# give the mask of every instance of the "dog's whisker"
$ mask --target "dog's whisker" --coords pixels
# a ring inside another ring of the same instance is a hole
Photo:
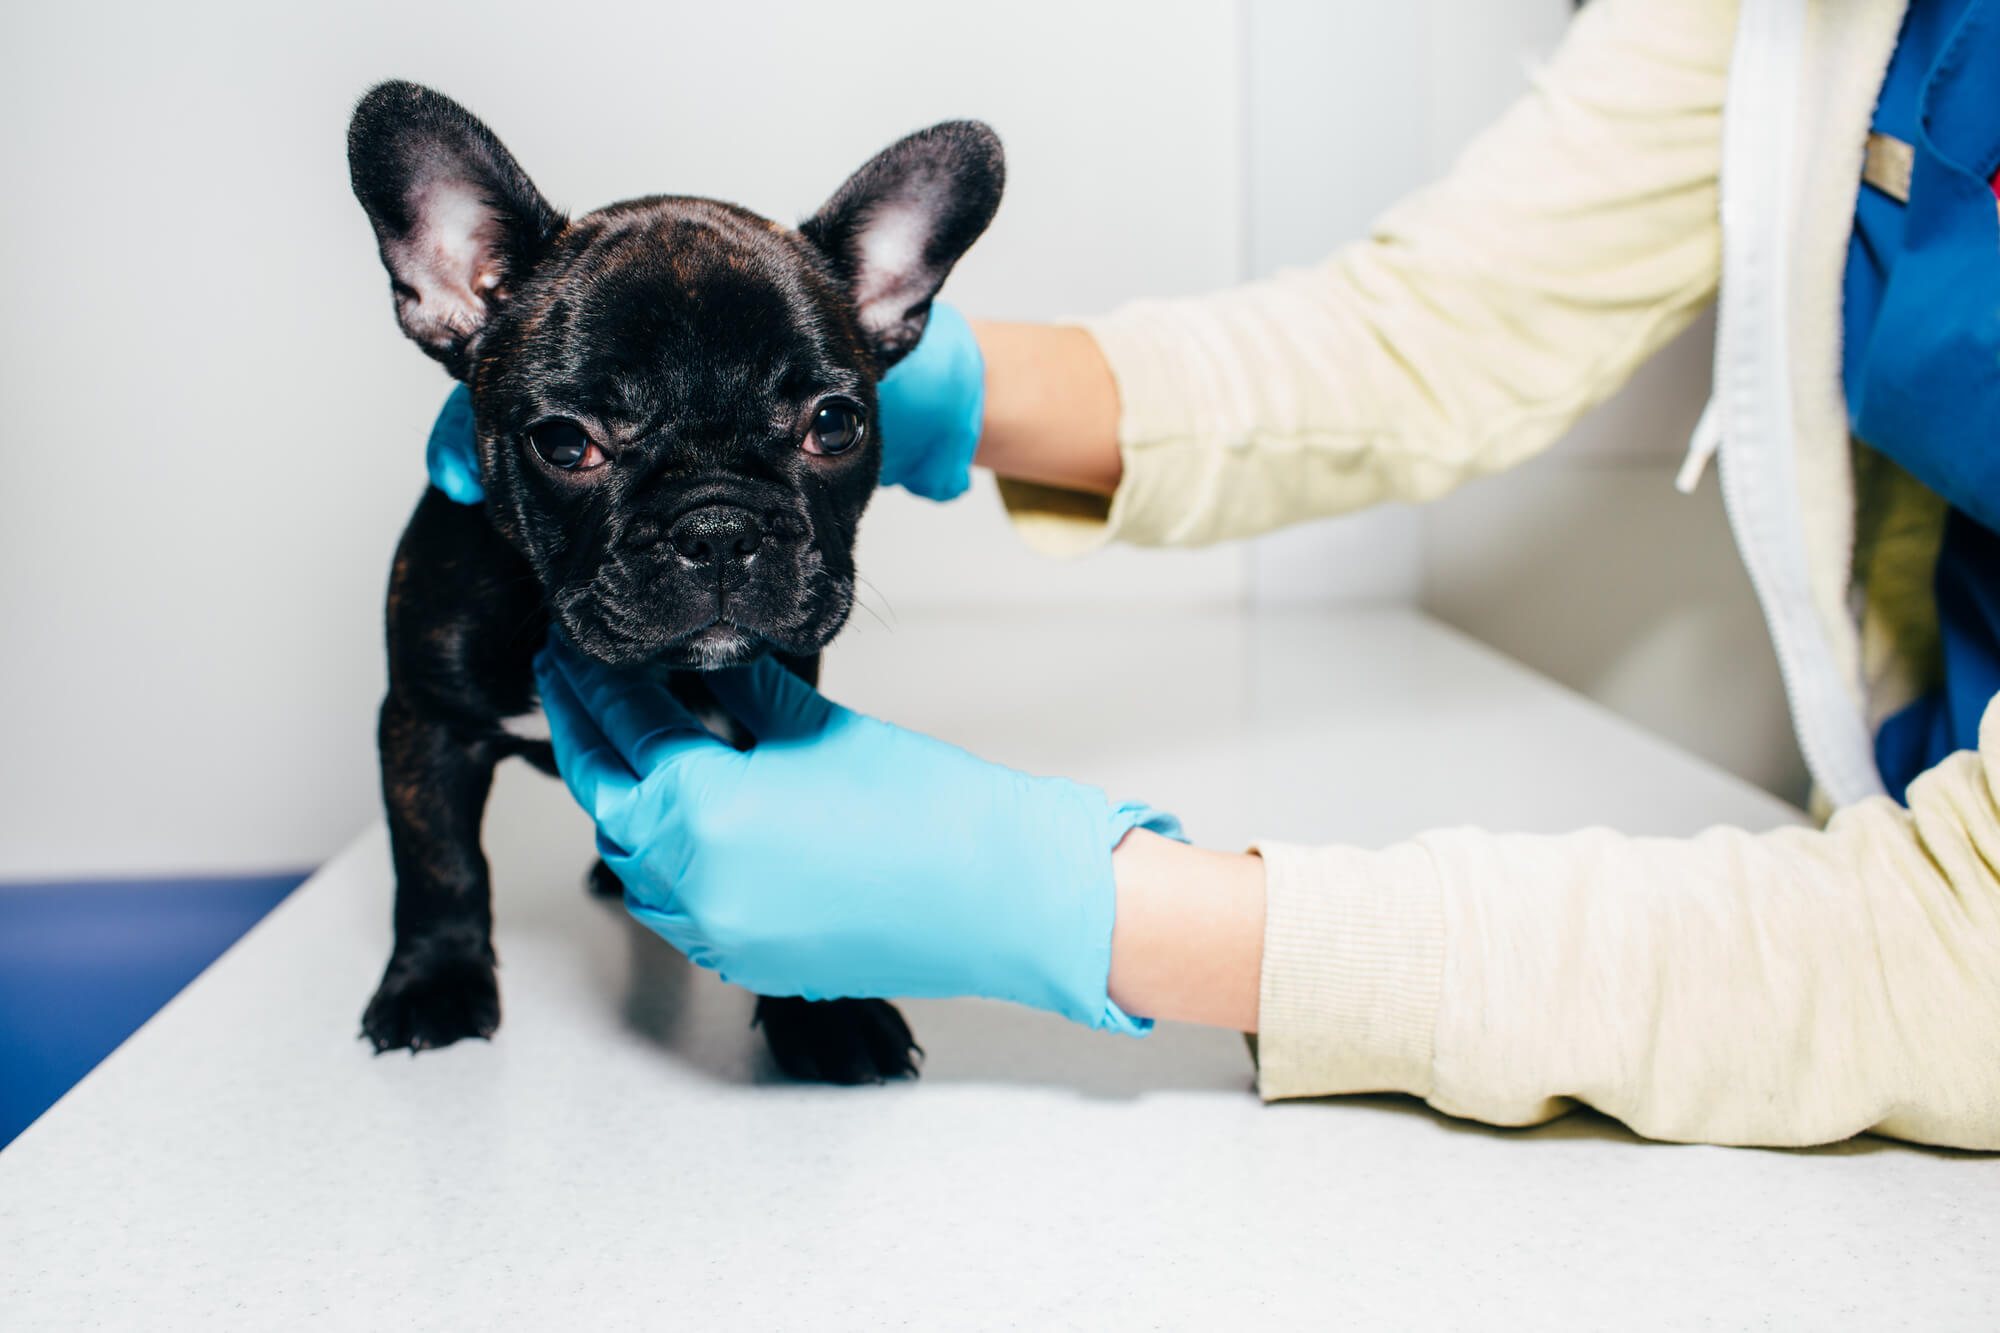
[[[868,613],[872,617],[885,629],[893,633],[897,627],[885,618],[864,600],[856,598],[853,605]]]
[[[888,629],[894,630],[899,622],[899,618],[888,598],[876,584],[857,572],[855,576],[857,586],[854,604],[866,610]],[[868,604],[868,600],[859,595],[862,586],[882,603],[883,611],[887,611],[888,619]]]

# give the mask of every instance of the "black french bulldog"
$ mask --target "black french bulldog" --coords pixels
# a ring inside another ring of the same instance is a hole
[[[503,721],[535,711],[532,657],[554,624],[585,654],[609,664],[710,671],[772,653],[809,681],[853,604],[852,542],[880,471],[874,384],[923,334],[934,294],[997,210],[1005,172],[998,138],[979,122],[947,122],[907,137],[868,162],[795,232],[731,204],[691,197],[634,198],[570,220],[548,203],[488,128],[449,98],[407,82],[385,82],[362,98],[348,131],[352,187],[375,229],[403,332],[471,389],[485,502],[466,507],[428,489],[400,540],[386,601],[389,686],[378,728],[383,785],[397,879],[394,952],[362,1023],[376,1050],[433,1048],[495,1032],[500,1016],[481,820],[496,762],[517,754],[553,773],[548,743],[514,736]],[[887,1002],[759,997],[756,1013],[778,1065],[791,1076],[849,1083],[914,1073],[911,1032]],[[700,703],[699,676],[676,674],[675,690]],[[601,861],[592,874],[599,892],[620,891]]]

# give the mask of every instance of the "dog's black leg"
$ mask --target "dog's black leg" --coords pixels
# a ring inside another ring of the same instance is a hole
[[[463,736],[450,722],[425,716],[392,691],[381,710],[380,739],[385,799],[397,880],[394,950],[376,994],[364,1014],[363,1031],[377,1050],[441,1048],[465,1037],[489,1037],[498,1026],[500,1013],[491,936],[491,907],[487,865],[479,844],[479,828],[497,755],[491,741]]]
[[[850,999],[816,1002],[794,997],[759,997],[753,1022],[763,1029],[770,1049],[780,1069],[792,1078],[841,1084],[856,1084],[917,1075],[916,1057],[922,1054],[900,1012],[889,1002],[876,999]],[[783,665],[810,684],[817,684],[821,657],[780,655]]]
[[[875,999],[843,999],[839,1001],[807,1001],[792,995],[759,995],[752,1025],[762,1028],[773,1059],[789,1078],[820,1083],[881,1083],[886,1079],[915,1079],[917,1056],[924,1054],[893,1004]],[[820,654],[779,653],[778,660],[807,686],[820,684]],[[598,893],[625,893],[616,876],[600,861],[592,873],[592,889]],[[695,707],[687,694],[681,701]]]
[[[792,1079],[855,1085],[915,1075],[920,1050],[900,1013],[888,1002],[875,999],[850,999],[816,1002],[794,997],[759,996],[753,1024],[762,1028],[777,1065]],[[670,682],[677,698],[740,750],[752,744],[748,732],[724,712],[698,673],[675,672]],[[621,898],[625,887],[601,859],[590,870],[586,886],[595,897]],[[815,683],[820,659],[816,656],[780,656],[781,663],[810,683]]]
[[[624,884],[601,858],[593,862],[586,876],[585,888],[592,897],[614,900],[622,900],[624,893]]]
[[[762,1027],[771,1053],[782,1071],[794,1079],[849,1085],[917,1075],[916,1057],[922,1054],[901,1014],[891,1003],[877,999],[806,1000],[801,998],[759,996],[752,1024]]]
[[[453,503],[432,489],[419,504],[396,555],[386,607],[390,687],[378,722],[382,782],[397,880],[394,951],[361,1026],[376,1049],[429,1049],[465,1038],[491,1036],[499,1022],[488,868],[479,844],[482,816],[497,761],[517,752],[534,759],[546,747],[507,734],[499,722],[533,706],[531,657],[543,633],[539,587],[478,509]]]

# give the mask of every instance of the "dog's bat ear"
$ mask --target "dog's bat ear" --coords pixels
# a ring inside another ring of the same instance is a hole
[[[825,254],[855,300],[864,335],[884,370],[907,354],[924,332],[932,300],[955,264],[985,230],[1000,203],[1004,182],[1004,160],[999,137],[982,122],[946,122],[911,135],[883,151],[854,174],[799,230]]]
[[[546,252],[567,221],[540,194],[499,140],[475,117],[444,95],[408,82],[394,81],[375,86],[358,104],[349,127],[348,148],[352,189],[372,222],[392,286],[399,322],[407,335],[461,380],[469,374],[469,346],[493,311]]]

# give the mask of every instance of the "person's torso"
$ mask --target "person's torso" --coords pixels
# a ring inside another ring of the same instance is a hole
[[[1900,798],[1911,779],[1954,750],[1974,748],[1985,705],[2000,689],[2000,363],[2000,209],[1991,183],[2000,162],[2000,9],[1991,0],[1914,0],[1876,103],[1865,182],[1857,201],[1843,284],[1842,380],[1854,435],[1940,496],[1950,507],[1935,573],[1938,658],[1923,696],[1885,722],[1876,737],[1876,758],[1886,787]]]

